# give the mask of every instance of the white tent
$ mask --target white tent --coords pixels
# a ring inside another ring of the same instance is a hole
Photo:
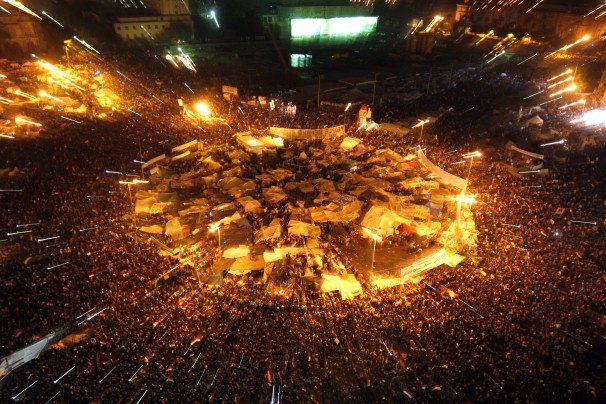
[[[543,124],[543,120],[537,115],[534,116],[530,118],[525,121],[525,126],[529,127],[532,126],[536,126],[541,127]]]

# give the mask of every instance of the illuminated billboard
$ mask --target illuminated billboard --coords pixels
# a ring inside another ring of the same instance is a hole
[[[316,42],[320,44],[341,43],[353,42],[365,39],[376,31],[378,17],[347,17],[343,18],[331,18],[327,19],[319,18],[291,19],[291,40],[294,42]]]

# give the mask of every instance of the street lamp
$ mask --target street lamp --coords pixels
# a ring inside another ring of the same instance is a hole
[[[478,150],[468,153],[462,155],[462,157],[466,159],[470,159],[470,163],[468,169],[467,177],[465,183],[465,184],[458,197],[454,198],[457,202],[457,226],[460,231],[461,228],[461,203],[464,202],[472,203],[476,202],[475,197],[469,197],[465,196],[466,191],[469,185],[470,175],[474,157],[481,157],[482,155]]]
[[[213,233],[217,231],[218,233],[219,252],[221,252],[221,224],[219,223],[214,223],[213,225],[212,223],[209,229],[210,232]]]
[[[373,93],[372,100],[372,104],[374,107],[375,101],[376,90],[377,78],[380,73],[376,73],[374,77]]]
[[[368,228],[362,226],[362,230],[370,236],[374,241],[373,246],[373,250],[371,262],[371,271],[373,270],[374,266],[374,261],[376,249],[376,245],[377,241],[382,241],[382,237],[381,235],[376,233],[372,230]],[[376,229],[379,230],[380,232],[380,229]]]
[[[137,236],[137,231],[136,218],[135,207],[133,203],[131,190],[130,186],[132,185],[143,184],[149,183],[149,181],[134,179],[136,180],[130,181],[119,181],[119,184],[128,186],[128,190],[130,203],[133,209],[133,214],[132,218],[133,222],[133,225],[135,229],[135,239]]]
[[[419,127],[421,127],[420,135],[419,140],[420,142],[422,139],[424,125],[430,122],[429,118],[424,120],[418,119],[419,122],[413,126],[412,125],[412,129]]]
[[[352,102],[348,103],[344,110],[344,130],[346,130],[347,120],[347,116],[346,114],[350,107],[351,107],[352,103],[350,103]]]

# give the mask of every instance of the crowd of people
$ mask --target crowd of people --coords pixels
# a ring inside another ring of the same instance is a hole
[[[473,210],[478,232],[478,245],[458,267],[439,266],[418,282],[381,290],[365,285],[361,298],[342,302],[337,294],[299,293],[286,298],[266,293],[264,285],[232,281],[215,288],[199,287],[195,273],[184,268],[168,279],[157,278],[178,263],[158,253],[158,246],[133,233],[128,190],[117,181],[140,174],[139,158],[148,159],[197,136],[210,146],[231,143],[234,131],[269,126],[268,111],[214,100],[218,113],[229,123],[200,129],[183,120],[174,104],[185,80],[197,91],[196,82],[187,72],[173,71],[159,63],[137,64],[106,56],[107,70],[118,68],[129,80],[113,75],[114,84],[135,114],[123,111],[110,120],[90,119],[79,124],[58,119],[52,112],[31,112],[46,126],[39,136],[17,138],[0,151],[3,168],[20,168],[18,175],[1,177],[2,188],[15,190],[0,194],[3,262],[0,272],[0,356],[7,355],[67,324],[71,333],[90,332],[91,337],[61,349],[51,349],[14,371],[0,383],[0,400],[9,402],[11,397],[36,402],[156,402],[215,401],[254,402],[550,401],[602,401],[606,386],[603,379],[604,345],[604,188],[603,135],[596,131],[597,144],[581,150],[572,132],[564,160],[546,158],[547,173],[523,175],[508,167],[504,144],[507,139],[506,122],[489,126],[480,122],[495,109],[506,105],[536,73],[513,64],[481,72],[452,88],[408,103],[383,102],[380,113],[385,121],[454,105],[434,123],[422,142],[431,161],[462,176],[469,165],[453,165],[463,152],[482,149],[484,156],[473,163],[470,188],[479,201]],[[405,152],[418,144],[418,136],[404,137],[380,130],[359,132],[351,123],[346,131],[372,146]],[[294,126],[315,128],[343,123],[343,110],[300,108]],[[204,256],[209,263],[218,258],[216,241],[209,237]],[[565,113],[546,108],[544,115],[565,126]]]

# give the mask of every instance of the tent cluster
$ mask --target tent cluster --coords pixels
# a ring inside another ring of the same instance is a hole
[[[439,245],[452,257],[460,250],[464,239],[473,244],[475,235],[471,215],[463,217],[467,227],[461,231],[452,218],[454,210],[447,207],[459,190],[442,181],[419,162],[417,153],[403,156],[392,150],[367,147],[359,139],[345,138],[275,149],[271,146],[248,153],[233,145],[200,149],[196,140],[174,148],[170,155],[161,155],[142,165],[150,172],[153,191],[136,192],[135,212],[140,231],[154,234],[164,251],[180,258],[183,263],[197,265],[210,236],[218,241],[220,257],[211,264],[212,258],[202,260],[209,263],[209,272],[203,280],[208,285],[222,285],[227,275],[265,282],[270,293],[290,294],[297,279],[321,292],[339,292],[344,300],[362,294],[362,287],[356,270],[338,247],[345,238],[368,237],[367,228],[380,239],[423,240]],[[404,257],[396,272],[405,267]],[[239,137],[237,142],[246,149]],[[444,258],[438,265],[449,261]]]

